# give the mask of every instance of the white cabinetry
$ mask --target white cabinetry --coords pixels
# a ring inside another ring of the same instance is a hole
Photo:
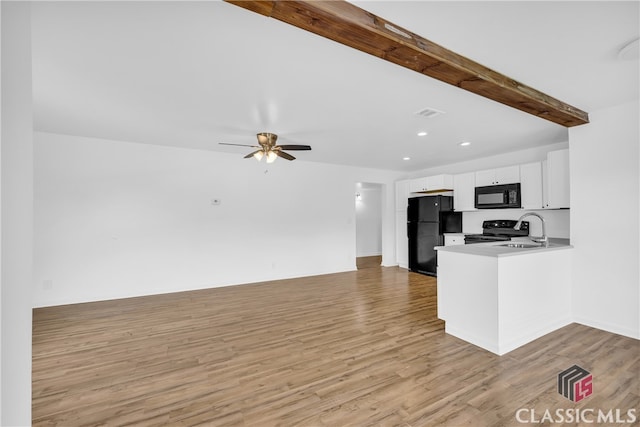
[[[531,163],[520,165],[521,191],[521,201],[523,209],[539,209],[543,208],[543,185],[542,162],[535,162]]]
[[[522,204],[522,209],[558,209],[570,207],[569,188],[569,149],[549,152],[547,155],[547,159],[541,162],[537,162],[520,165]]]
[[[444,245],[447,246],[464,245],[465,241],[464,234],[458,233],[445,233],[444,236]]]
[[[453,176],[448,174],[443,174],[427,177],[417,178],[410,181],[410,191],[413,193],[419,192],[424,193],[444,191],[451,191],[453,188]]]
[[[474,171],[469,173],[466,173],[454,175],[453,180],[454,211],[468,211],[475,210],[474,204],[475,194],[475,188],[476,184]]]
[[[438,175],[427,177],[427,185],[428,191],[449,190],[449,191],[453,189],[453,175],[445,174]]]
[[[543,165],[544,169],[543,178],[545,181],[543,188],[544,207],[548,209],[570,208],[570,198],[569,149],[553,151],[547,153],[547,159]]]
[[[475,175],[476,186],[488,186],[492,185],[516,183],[520,182],[520,169],[518,165],[486,170],[476,172]]]
[[[437,307],[438,317],[445,321],[445,332],[499,355],[507,353],[561,327],[571,323],[571,250],[553,250],[530,253],[523,252],[508,256],[488,256],[459,251],[453,248],[438,251]]]
[[[426,191],[427,185],[427,179],[428,178],[424,177],[423,178],[419,178],[413,179],[410,181],[410,192],[414,193],[417,192],[421,192]]]

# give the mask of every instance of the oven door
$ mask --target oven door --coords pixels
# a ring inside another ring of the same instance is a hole
[[[521,201],[520,186],[519,182],[514,184],[510,184],[478,187],[475,188],[475,201],[474,206],[478,209],[518,208],[521,208]]]

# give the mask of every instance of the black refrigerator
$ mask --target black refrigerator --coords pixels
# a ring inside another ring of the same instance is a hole
[[[410,198],[408,199],[407,222],[409,265],[409,270],[432,276],[437,276],[437,252],[433,247],[444,245],[444,233],[462,232],[462,212],[453,212],[453,197],[438,195]]]

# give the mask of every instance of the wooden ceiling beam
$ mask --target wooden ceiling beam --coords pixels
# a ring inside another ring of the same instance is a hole
[[[224,0],[229,3],[284,22],[319,35],[460,88],[566,127],[581,125],[589,122],[587,113],[471,60],[345,1],[249,0]]]

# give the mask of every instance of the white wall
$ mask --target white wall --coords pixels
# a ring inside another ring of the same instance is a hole
[[[330,273],[355,269],[356,245],[354,191],[356,181],[378,182],[392,189],[396,173],[279,159],[270,166],[239,155],[42,133],[35,133],[35,249],[34,284],[35,306],[42,306],[135,296]],[[383,258],[394,259],[392,206],[382,211],[383,237]],[[212,205],[212,199],[220,199],[220,205]],[[381,196],[392,201],[392,193]]]
[[[590,124],[570,129],[571,171],[571,241],[574,246],[573,297],[573,309],[575,320],[584,324],[631,337],[640,338],[640,273],[640,237],[639,233],[640,203],[639,114],[638,101],[590,113]]]
[[[463,233],[482,233],[482,223],[484,220],[503,219],[510,219],[517,220],[526,212],[535,212],[541,215],[545,220],[545,229],[548,237],[559,238],[570,238],[570,210],[566,209],[540,210],[504,209],[485,209],[477,211],[463,212]],[[530,217],[524,220],[529,222],[531,236],[542,236],[542,227],[541,222],[536,218]]]
[[[31,301],[33,218],[33,166],[31,70],[30,7],[28,2],[5,2],[0,2],[1,14],[1,60],[2,64],[1,135],[1,290],[0,296],[1,310],[1,367],[0,426],[26,426],[31,424],[31,338],[32,318]]]
[[[382,189],[380,184],[357,183],[355,192],[360,194],[360,199],[355,201],[356,215],[356,257],[377,256],[382,254]]]
[[[499,155],[489,156],[467,161],[448,164],[423,170],[406,175],[401,179],[412,178],[442,174],[456,174],[508,166],[544,160],[546,159],[546,154],[550,151],[565,149],[569,146],[568,142],[543,145],[534,148],[504,153]],[[474,150],[472,145],[467,147],[460,147],[460,150]]]

